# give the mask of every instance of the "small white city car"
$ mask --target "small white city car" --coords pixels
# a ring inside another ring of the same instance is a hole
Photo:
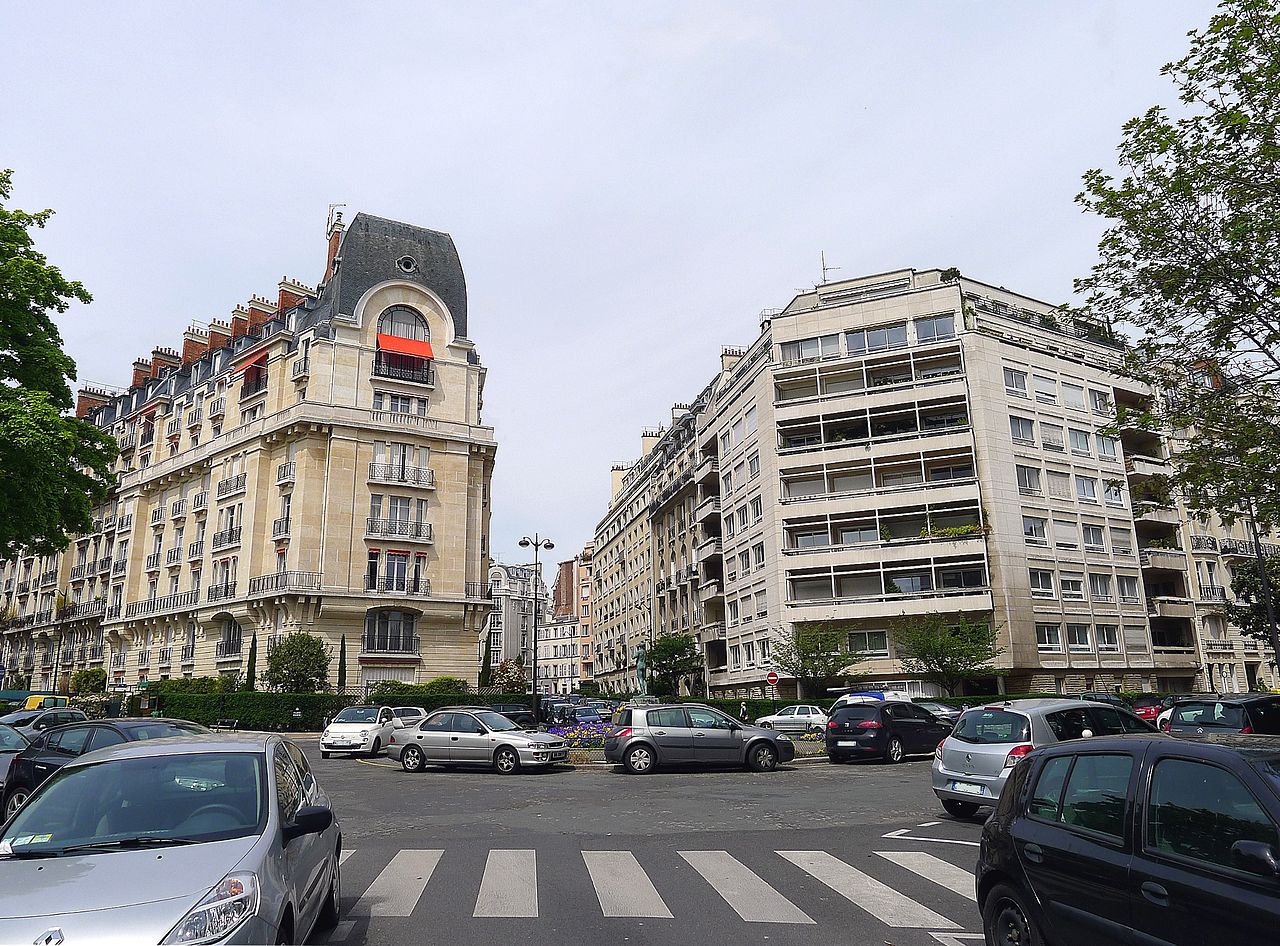
[[[767,729],[772,729],[788,733],[825,732],[828,716],[816,705],[802,704],[786,707],[772,715],[761,717],[755,721],[755,725]]]
[[[348,707],[339,712],[327,726],[321,736],[320,743],[322,758],[329,758],[332,753],[365,754],[371,757],[378,755],[391,741],[391,737],[396,729],[396,717],[391,707],[366,705]]]

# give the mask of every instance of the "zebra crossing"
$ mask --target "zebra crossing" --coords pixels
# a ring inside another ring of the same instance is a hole
[[[330,943],[345,940],[357,924],[411,917],[420,906],[425,916],[431,909],[423,897],[448,906],[458,919],[484,921],[505,918],[531,920],[555,914],[563,919],[567,903],[597,919],[665,920],[702,917],[718,902],[746,923],[799,927],[820,925],[819,912],[827,922],[879,923],[888,928],[955,934],[977,926],[973,873],[947,860],[924,851],[884,850],[840,856],[821,850],[784,850],[735,854],[722,850],[641,851],[601,850],[541,853],[531,849],[454,850],[406,848],[387,855],[358,849],[342,851],[345,919],[329,937]],[[568,889],[582,890],[582,898],[566,896]]]

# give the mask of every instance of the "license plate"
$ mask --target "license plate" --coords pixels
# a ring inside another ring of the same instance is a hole
[[[960,782],[952,782],[952,790],[960,793],[967,794],[980,795],[984,792],[982,786],[970,783]]]
[[[837,740],[837,746],[844,747],[854,747],[858,746],[858,742],[855,740]]]
[[[554,760],[561,761],[567,759],[567,752],[560,751],[552,754],[551,758]]]

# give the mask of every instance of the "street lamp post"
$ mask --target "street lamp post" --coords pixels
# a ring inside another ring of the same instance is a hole
[[[533,585],[533,622],[531,648],[531,667],[534,723],[536,727],[540,721],[540,702],[538,690],[537,668],[538,614],[540,574],[539,552],[543,549],[549,551],[555,548],[551,540],[541,538],[536,532],[533,538],[524,537],[518,542],[521,548],[533,548],[535,575]]]

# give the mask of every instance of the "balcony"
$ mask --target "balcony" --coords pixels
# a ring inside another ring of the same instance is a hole
[[[1141,566],[1145,568],[1184,571],[1187,566],[1187,558],[1185,552],[1179,549],[1174,549],[1151,546],[1139,548],[1139,559]]]
[[[247,473],[242,472],[220,481],[216,488],[216,498],[220,501],[245,491],[247,483]]]
[[[717,457],[711,456],[701,458],[695,469],[695,479],[699,482],[718,473],[719,469],[719,461]]]
[[[186,423],[189,428],[197,428],[201,425],[203,418],[203,409],[198,407],[188,411],[186,417]]]
[[[295,571],[282,571],[251,578],[249,585],[249,595],[254,596],[269,593],[294,592],[312,592],[321,590],[322,573]]]
[[[274,520],[272,527],[272,535],[273,539],[287,538],[290,533],[290,527],[291,519],[288,515]]]
[[[474,582],[465,582],[465,596],[472,599],[487,600],[492,600],[492,588],[488,583]]]
[[[25,580],[17,583],[17,595],[24,595],[28,593],[31,587],[31,580]]]
[[[375,360],[373,376],[395,380],[431,386],[435,385],[435,374],[433,365],[427,360],[405,357],[397,357],[392,361],[380,352]]]
[[[718,536],[704,541],[697,546],[697,558],[699,562],[711,557],[722,553],[722,541]]]
[[[147,668],[150,664],[150,653],[149,649],[141,649],[137,655],[137,666],[140,668]]]
[[[118,620],[121,618],[123,606],[118,603],[111,606],[107,609],[105,616],[106,621],[110,622]]]
[[[102,531],[107,532],[114,531],[116,524],[116,516],[113,514],[107,516],[103,519],[102,526]]]
[[[1140,521],[1153,522],[1176,526],[1180,524],[1180,520],[1178,512],[1161,502],[1153,500],[1141,500],[1134,503],[1133,510],[1134,518]]]
[[[39,583],[42,586],[47,586],[57,584],[58,578],[58,573],[56,569],[52,569],[42,573],[40,576]]]
[[[182,664],[190,664],[194,663],[195,649],[194,643],[186,643],[181,650],[181,660]]]
[[[125,667],[126,655],[124,652],[112,653],[110,664],[112,671],[123,671]]]
[[[59,657],[59,664],[63,667],[69,667],[73,666],[75,654],[73,648],[67,647],[61,650]]]
[[[1191,544],[1191,550],[1194,552],[1218,552],[1218,542],[1213,536],[1200,534],[1194,534],[1190,536]]]
[[[157,663],[160,668],[170,667],[172,662],[172,647],[167,646],[158,649],[158,659]]]
[[[162,526],[164,522],[165,512],[162,506],[152,510],[150,514],[150,524],[153,526]]]
[[[185,517],[187,510],[187,503],[186,499],[179,499],[172,503],[170,509],[170,516],[174,519],[180,519]]]
[[[435,488],[435,475],[433,470],[425,468],[400,464],[372,462],[369,467],[369,480],[374,482],[398,484],[426,488]]]
[[[166,436],[170,438],[175,438],[180,436],[182,425],[180,418],[173,418],[168,421],[166,425]]]
[[[1139,476],[1155,476],[1168,475],[1168,464],[1163,459],[1142,455],[1131,454],[1125,457],[1125,467],[1128,474]]]
[[[120,452],[126,452],[136,447],[138,440],[137,433],[123,435],[119,440],[119,444]]]
[[[145,561],[145,571],[154,571],[160,569],[161,556],[161,552],[157,551],[147,555]]]
[[[125,617],[130,618],[193,608],[198,605],[198,591],[191,590],[140,601],[132,602],[127,605],[125,611]]]
[[[430,597],[432,593],[430,580],[425,578],[385,576],[381,577],[366,575],[364,581],[364,589],[366,593],[394,594],[416,597]]]
[[[1204,649],[1209,652],[1221,652],[1232,653],[1234,650],[1234,646],[1231,640],[1224,638],[1208,638],[1203,640]]]
[[[133,515],[129,513],[119,516],[117,523],[117,532],[127,532],[131,530],[133,522]]]
[[[88,563],[82,563],[71,567],[69,579],[73,581],[79,580],[85,577],[88,567]]]
[[[415,522],[407,520],[375,518],[371,517],[367,519],[366,532],[367,537],[391,537],[427,543],[433,543],[433,531],[431,523]]]
[[[204,549],[204,543],[202,539],[188,544],[187,550],[188,560],[197,561],[203,559]]]
[[[241,533],[242,531],[240,527],[234,527],[214,533],[212,540],[212,550],[215,552],[238,545],[241,540]]]
[[[727,638],[727,631],[724,622],[715,622],[701,626],[698,633],[701,642],[712,640]]]
[[[96,571],[100,574],[110,572],[112,563],[111,555],[107,555],[99,559],[96,564]]]
[[[34,654],[27,652],[21,659],[21,666],[23,670],[30,671],[34,669]]]
[[[266,391],[268,386],[268,377],[264,371],[256,377],[245,380],[242,384],[239,393],[239,400],[244,401],[253,397]]]
[[[216,659],[220,660],[229,659],[237,659],[241,655],[242,649],[242,639],[239,634],[234,637],[221,639],[216,644],[215,653]]]
[[[1194,618],[1195,610],[1192,601],[1188,598],[1169,596],[1156,596],[1147,598],[1147,607],[1148,615],[1152,617],[1175,618]]]
[[[281,486],[295,483],[296,473],[296,461],[288,461],[280,464],[277,469],[277,485]]]
[[[1199,596],[1199,601],[1212,602],[1225,602],[1226,598],[1225,587],[1220,585],[1202,582],[1198,584]]]
[[[191,510],[193,514],[207,512],[209,495],[207,490],[203,490],[193,495],[191,503]]]
[[[709,496],[700,503],[695,511],[695,521],[701,522],[714,516],[718,515],[721,508],[721,500],[719,496]]]
[[[291,368],[292,378],[295,381],[304,379],[309,376],[309,355],[295,360]]]
[[[112,566],[112,572],[113,576],[119,576],[125,573],[127,566],[127,559],[117,559]]]
[[[104,645],[101,643],[91,644],[87,649],[87,658],[89,662],[102,662],[104,658]]]
[[[181,546],[177,546],[168,550],[166,554],[166,566],[176,566],[181,564],[183,560],[183,550]]]
[[[225,397],[218,397],[210,403],[208,411],[210,419],[224,416],[225,412],[226,401]]]
[[[417,635],[371,632],[365,632],[361,640],[361,656],[374,655],[410,655],[417,656],[420,652],[420,639]]]
[[[207,598],[208,602],[224,601],[235,597],[236,591],[236,582],[212,585],[208,590]]]

